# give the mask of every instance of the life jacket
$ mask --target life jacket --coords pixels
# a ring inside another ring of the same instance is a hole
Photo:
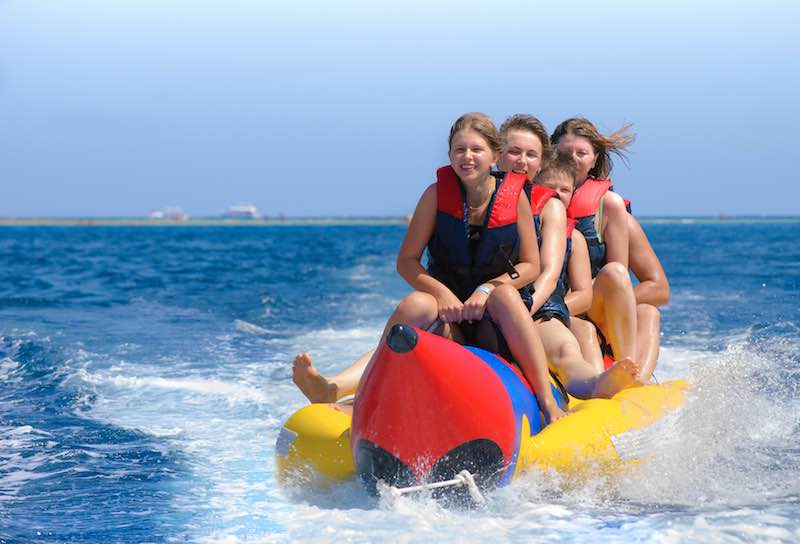
[[[567,326],[569,322],[569,312],[565,302],[565,297],[569,289],[568,274],[568,264],[571,253],[572,241],[571,236],[576,222],[568,218],[566,233],[566,248],[561,270],[555,287],[550,297],[540,308],[534,316],[534,320],[544,316],[552,317],[556,313]],[[541,226],[541,213],[544,207],[551,198],[559,198],[556,191],[541,185],[532,185],[528,190],[536,231],[538,244],[541,248],[542,237]]]
[[[602,198],[612,187],[611,179],[601,180],[589,178],[575,191],[567,211],[568,217],[576,221],[576,228],[582,233],[586,240],[589,252],[592,276],[594,278],[606,263],[606,245],[597,230],[595,223]]]
[[[541,213],[544,207],[551,198],[559,198],[556,191],[547,187],[540,185],[535,185],[528,181],[525,185],[525,191],[529,199],[533,216],[538,245],[541,247]]]
[[[527,177],[523,174],[495,172],[496,188],[489,201],[477,245],[470,240],[470,226],[468,222],[468,207],[464,188],[451,166],[445,166],[437,170],[437,212],[434,232],[427,246],[429,255],[428,272],[448,287],[463,302],[472,294],[476,287],[504,273],[509,273],[513,279],[519,276],[514,266],[519,260],[519,235],[517,225],[517,213],[518,201]],[[526,288],[520,292],[524,299],[530,300],[530,291]]]

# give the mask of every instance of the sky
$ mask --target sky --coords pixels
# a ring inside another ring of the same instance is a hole
[[[215,216],[236,202],[252,203],[266,216],[395,216],[409,213],[441,164],[447,164],[447,139],[452,122],[465,111],[483,111],[500,123],[513,113],[534,113],[551,131],[562,119],[584,115],[606,133],[632,122],[636,137],[628,166],[617,160],[612,175],[616,189],[632,201],[637,215],[799,215],[800,195],[793,160],[800,160],[800,3],[787,0],[739,2],[540,1],[379,2],[373,1],[161,0],[0,0],[0,217],[140,217],[165,206],[178,206],[192,217]]]

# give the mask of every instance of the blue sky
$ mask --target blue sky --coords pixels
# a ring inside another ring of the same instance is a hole
[[[303,2],[168,0],[0,0],[0,216],[144,216],[152,209],[176,204],[193,216],[216,215],[234,202],[251,202],[267,215],[401,215],[410,211],[438,165],[446,163],[446,141],[450,125],[464,111],[484,111],[500,122],[511,113],[537,114],[550,130],[562,119],[582,114],[608,132],[631,121],[638,138],[631,150],[629,168],[618,162],[612,175],[618,190],[631,200],[640,215],[799,214],[800,191],[794,177],[800,142],[800,60],[799,5],[795,2],[766,0],[742,6],[725,2],[588,2],[481,1],[384,3],[371,1]]]

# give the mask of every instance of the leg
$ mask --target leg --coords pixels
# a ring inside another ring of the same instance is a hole
[[[334,376],[329,378],[322,375],[317,371],[309,354],[305,353],[298,355],[295,359],[293,367],[293,381],[308,399],[312,402],[334,402],[339,398],[354,393],[365,370],[371,361],[376,350],[372,350],[363,355],[347,368]],[[381,338],[381,343],[393,324],[403,323],[423,328],[427,327],[437,318],[438,308],[435,298],[431,295],[426,293],[415,291],[402,300],[388,321]],[[447,327],[445,333],[449,333],[449,327]]]
[[[656,307],[648,304],[637,304],[637,359],[641,368],[637,379],[642,383],[648,383],[656,366],[660,348],[660,312]]]
[[[587,313],[592,320],[600,326],[612,347],[615,359],[636,357],[636,303],[632,284],[627,269],[618,263],[612,262],[603,267],[594,281],[592,304]]]
[[[604,364],[603,354],[598,342],[596,328],[592,323],[588,321],[575,316],[570,316],[570,331],[574,336],[579,344],[581,353],[584,359],[594,367],[598,373],[605,371]]]
[[[620,360],[607,370],[601,372],[582,358],[579,342],[559,320],[550,320],[537,322],[547,356],[570,394],[577,398],[609,398],[621,390],[634,385],[639,367],[630,359]]]
[[[544,347],[529,313],[518,292],[513,286],[507,284],[496,287],[487,301],[487,307],[493,319],[500,329],[513,355],[536,394],[547,421],[551,422],[565,415],[556,402],[551,392]]]
[[[313,403],[319,403],[334,402],[340,398],[353,393],[363,371],[375,350],[370,350],[341,372],[332,377],[328,378],[320,374],[313,364],[310,354],[306,352],[300,354],[295,357],[293,365],[293,381],[305,396]]]

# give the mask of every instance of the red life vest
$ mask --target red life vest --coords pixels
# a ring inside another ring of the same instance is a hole
[[[590,177],[575,191],[567,211],[568,217],[576,220],[576,227],[585,237],[589,251],[591,265],[592,277],[594,278],[606,263],[606,247],[605,242],[600,242],[601,238],[596,227],[596,218],[602,198],[612,187],[611,180],[598,180]]]
[[[528,183],[526,189],[531,205],[538,245],[541,246],[541,213],[545,205],[552,198],[559,198],[556,191],[545,186]]]

